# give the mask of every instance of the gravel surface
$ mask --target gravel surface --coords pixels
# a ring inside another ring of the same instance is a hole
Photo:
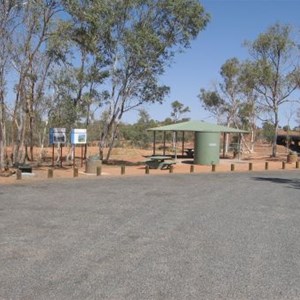
[[[99,178],[84,180],[69,179],[0,186],[0,299],[215,299],[300,299],[300,171],[285,172],[212,174],[197,174],[133,177]]]

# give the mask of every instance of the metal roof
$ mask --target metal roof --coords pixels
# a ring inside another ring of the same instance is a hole
[[[191,121],[177,123],[169,125],[152,128],[151,128],[147,130],[154,131],[182,131],[201,132],[213,132],[234,133],[248,133],[248,131],[238,129],[209,123],[201,121],[193,120]]]

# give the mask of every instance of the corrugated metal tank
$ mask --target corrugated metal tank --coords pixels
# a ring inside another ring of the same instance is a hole
[[[220,134],[218,131],[217,133],[213,132],[195,132],[194,159],[194,164],[206,165],[219,164],[220,139]]]

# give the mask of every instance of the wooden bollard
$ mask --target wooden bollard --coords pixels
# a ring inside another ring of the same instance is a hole
[[[214,164],[212,164],[212,172],[215,172],[216,170],[216,165]]]
[[[299,161],[296,161],[296,164],[295,166],[298,170],[299,168]]]
[[[122,165],[121,168],[121,175],[125,175],[125,165]]]
[[[231,164],[231,171],[235,171],[235,165],[233,164]]]
[[[282,161],[282,169],[285,169],[286,168],[286,164],[285,161]]]
[[[101,176],[102,174],[102,168],[103,167],[99,166],[96,168],[96,176]]]
[[[78,169],[79,168],[75,167],[73,169],[73,177],[78,177]]]
[[[194,165],[191,165],[190,168],[190,173],[194,173]]]
[[[169,173],[173,173],[174,167],[173,165],[170,165],[169,169]]]
[[[269,168],[269,163],[267,162],[265,162],[265,170],[268,170]]]
[[[249,171],[252,171],[253,169],[253,163],[249,163]]]
[[[48,169],[48,173],[47,177],[49,178],[53,178],[53,169],[51,168]]]
[[[22,178],[22,171],[19,169],[17,169],[16,172],[16,178],[17,180],[21,180]]]
[[[150,169],[148,165],[146,165],[145,168],[145,174],[149,174],[149,171]]]

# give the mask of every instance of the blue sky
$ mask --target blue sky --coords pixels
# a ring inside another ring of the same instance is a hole
[[[248,57],[247,49],[242,45],[245,40],[253,41],[261,33],[277,22],[294,26],[300,31],[300,0],[202,0],[201,2],[205,8],[211,15],[211,20],[205,30],[200,33],[196,40],[192,42],[191,48],[180,54],[175,57],[174,64],[169,68],[161,79],[161,82],[171,87],[171,91],[163,105],[155,104],[149,105],[145,107],[153,119],[158,120],[162,120],[170,116],[171,106],[171,102],[177,100],[190,107],[191,113],[186,114],[186,117],[211,122],[215,121],[209,114],[202,109],[199,99],[197,98],[200,88],[210,89],[213,83],[219,79],[219,71],[222,64],[229,58],[236,57],[242,60]],[[132,112],[124,116],[124,122],[135,122],[137,112]],[[286,118],[289,113],[289,108],[285,112],[283,107],[281,115],[281,126],[287,124]],[[294,117],[291,125],[295,126]]]

